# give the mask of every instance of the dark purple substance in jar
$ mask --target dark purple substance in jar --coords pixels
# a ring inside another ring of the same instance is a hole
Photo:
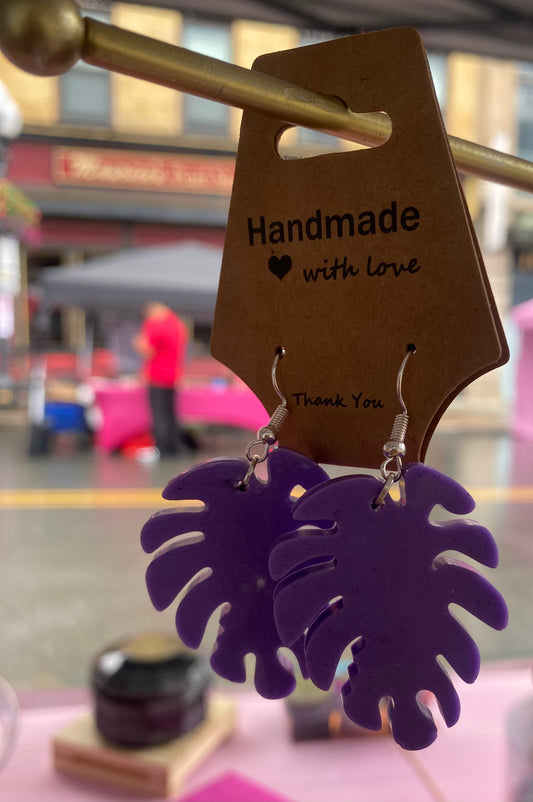
[[[120,745],[139,748],[164,743],[190,731],[204,720],[206,712],[206,692],[210,679],[210,672],[205,660],[185,650],[173,638],[151,633],[110,646],[98,654],[93,662],[91,679],[96,727],[103,736]]]

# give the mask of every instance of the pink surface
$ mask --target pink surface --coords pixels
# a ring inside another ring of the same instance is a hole
[[[238,772],[227,772],[220,777],[189,795],[180,798],[178,802],[289,802],[286,797],[279,796],[263,786],[249,780]]]
[[[449,730],[442,728],[435,744],[420,752],[406,752],[396,746],[390,737],[374,736],[324,741],[291,743],[288,732],[288,722],[282,701],[268,701],[251,692],[234,693],[238,703],[238,727],[235,736],[210,757],[192,776],[183,790],[182,799],[195,799],[199,802],[222,802],[223,798],[197,796],[204,785],[220,780],[226,772],[244,772],[249,781],[272,790],[272,794],[300,802],[431,802],[437,799],[446,802],[501,802],[506,799],[507,767],[506,717],[511,707],[532,694],[531,664],[519,666],[484,667],[478,681],[471,687],[458,682],[463,711],[459,723]],[[19,742],[12,757],[0,779],[0,802],[93,802],[132,799],[131,793],[75,781],[53,773],[50,744],[52,735],[87,708],[78,704],[54,708],[27,709],[22,712]],[[237,794],[230,802],[239,802]]]
[[[520,348],[520,353],[516,370],[514,404],[512,416],[512,430],[514,434],[527,440],[533,440],[533,299],[513,307],[512,316],[520,332],[521,343]]]
[[[521,330],[533,329],[533,298],[513,307],[511,314],[514,321]]]
[[[533,328],[521,331],[521,344],[515,379],[515,394],[512,418],[512,429],[515,434],[527,440],[533,440]]]
[[[269,417],[261,402],[241,381],[230,384],[215,380],[211,382],[193,384],[182,388],[179,393],[177,409],[181,421],[186,424],[197,423],[226,425],[255,431],[268,422]],[[145,386],[129,381],[113,381],[94,379],[92,385],[95,392],[95,400],[101,414],[101,424],[95,433],[95,445],[108,452],[119,447],[128,440],[149,431],[151,423],[147,391]]]

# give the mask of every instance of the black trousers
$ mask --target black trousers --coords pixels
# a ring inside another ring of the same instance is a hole
[[[156,446],[162,455],[168,455],[177,454],[183,447],[180,429],[175,412],[175,399],[176,393],[174,387],[164,387],[149,385],[149,399],[152,416],[152,429]]]

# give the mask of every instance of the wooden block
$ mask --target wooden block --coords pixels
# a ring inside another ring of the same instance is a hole
[[[53,742],[54,765],[57,771],[67,774],[125,787],[140,793],[161,796],[176,795],[187,776],[225,740],[231,735],[235,728],[236,706],[232,699],[219,695],[213,695],[210,699],[205,720],[189,733],[162,745],[139,749],[121,747],[104,739],[96,729],[92,713],[88,713],[74,720],[56,735]]]

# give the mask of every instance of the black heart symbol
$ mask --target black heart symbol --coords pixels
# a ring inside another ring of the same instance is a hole
[[[284,255],[279,258],[276,256],[271,256],[268,262],[268,266],[269,270],[281,280],[282,280],[287,273],[292,269],[292,261],[291,257],[287,255]]]

